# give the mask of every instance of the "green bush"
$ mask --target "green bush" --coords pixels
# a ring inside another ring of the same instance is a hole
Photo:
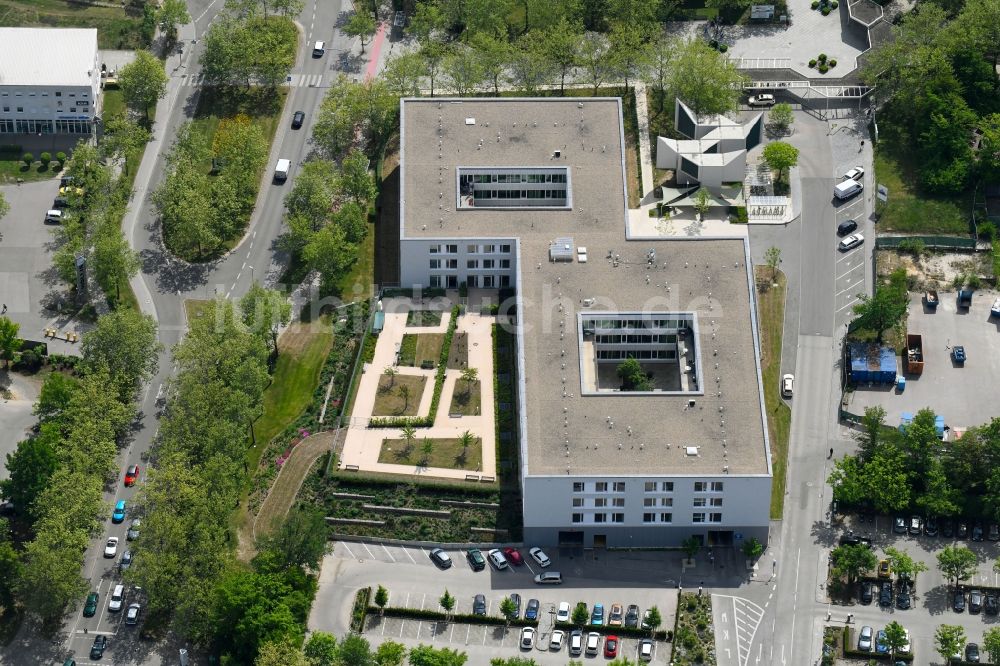
[[[67,157],[66,153],[62,151],[58,151],[56,154],[56,159],[61,163],[66,161]]]
[[[818,61],[822,63],[826,61],[828,56],[824,53],[820,53],[818,57]]]
[[[820,73],[825,73],[829,71],[829,66],[824,63],[821,63],[817,68]]]
[[[51,154],[48,152],[42,152],[39,157],[39,161],[46,167],[51,161]]]
[[[728,49],[728,45],[723,43],[719,45],[719,49],[720,53],[726,53]]]
[[[829,15],[830,11],[831,11],[829,7],[830,6],[825,6],[821,9],[821,13],[825,16]]]
[[[984,221],[977,224],[978,239],[983,241],[992,242],[997,239],[997,226],[991,221]]]
[[[808,64],[809,67],[812,68],[816,67],[817,62],[815,59],[811,59]]]
[[[32,153],[27,152],[22,156],[22,160],[26,166],[30,167],[34,161],[34,157]]]
[[[821,3],[817,0],[813,0],[811,3],[811,8],[814,10],[819,8],[820,4]]]
[[[967,276],[965,283],[967,287],[974,290],[981,288],[981,281],[980,277],[976,274],[971,274]]]
[[[468,286],[466,281],[462,281],[459,285],[458,291],[460,297],[464,298],[468,296]]]
[[[351,616],[351,630],[360,633],[364,626],[364,622],[370,599],[372,595],[371,587],[367,587],[359,590],[356,594]]]
[[[830,59],[828,62],[829,67],[835,67],[837,64],[837,60],[835,59]]]
[[[833,0],[830,4],[830,7],[833,9],[837,9],[839,6],[839,2],[838,4],[837,0]]]

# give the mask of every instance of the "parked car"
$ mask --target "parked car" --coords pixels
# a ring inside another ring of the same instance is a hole
[[[529,554],[536,562],[540,566],[544,568],[550,566],[551,561],[541,548],[534,547],[529,550]]]
[[[977,614],[982,611],[983,601],[983,595],[980,589],[974,589],[969,591],[969,600],[968,607],[970,614]]]
[[[586,640],[586,653],[589,655],[597,655],[599,651],[601,635],[596,632],[588,632]]]
[[[523,565],[524,561],[519,551],[512,547],[504,547],[502,551],[507,560],[512,564],[516,566],[520,566]]]
[[[862,181],[865,173],[863,166],[856,166],[845,173],[843,177],[843,181],[848,179],[858,181]]]
[[[895,516],[893,524],[893,532],[897,534],[905,534],[907,530],[906,522],[903,516]]]
[[[891,582],[885,581],[880,585],[879,598],[879,605],[885,607],[891,606],[893,602],[893,591]]]
[[[873,645],[873,630],[871,626],[863,626],[859,633],[858,642],[858,651],[871,652]]]
[[[125,550],[122,555],[119,562],[119,567],[120,571],[124,571],[130,568],[133,558],[133,556],[130,550]]]
[[[855,233],[841,240],[838,248],[842,251],[847,251],[863,244],[864,242],[864,236],[860,233]]]
[[[125,500],[118,500],[114,507],[112,515],[112,523],[117,524],[121,523],[124,521],[126,510],[126,504]]]
[[[87,596],[83,612],[83,617],[93,617],[96,613],[97,608],[99,601],[99,592],[92,592]]]
[[[927,536],[933,537],[937,536],[938,532],[938,522],[936,518],[932,516],[928,516],[924,522],[924,534]]]
[[[567,602],[560,602],[557,609],[556,618],[556,622],[568,622],[570,618],[571,610],[570,604]]]
[[[139,477],[140,469],[139,465],[131,465],[127,470],[124,479],[124,484],[127,488],[133,486]]]
[[[536,584],[549,585],[557,585],[562,584],[562,577],[560,572],[549,571],[547,572],[543,572],[534,576],[534,581]]]
[[[909,654],[912,650],[910,639],[910,635],[908,630],[904,629],[904,644],[899,648],[898,653],[901,654]]]
[[[116,557],[119,541],[118,537],[109,537],[106,543],[104,550],[104,558],[112,558]]]
[[[429,554],[430,558],[435,565],[442,569],[447,569],[451,567],[453,563],[447,552],[440,548],[433,548]]]
[[[888,654],[889,649],[888,648],[886,633],[883,629],[876,632],[875,645],[875,652],[878,654]]]
[[[909,592],[905,591],[902,591],[897,594],[896,599],[896,605],[897,609],[903,610],[907,610],[911,608],[912,602]]]
[[[141,608],[140,604],[136,603],[131,603],[126,611],[125,620],[125,625],[136,625],[138,621],[138,618]]]
[[[568,649],[570,656],[579,656],[583,650],[583,635],[581,630],[574,630],[570,632],[568,644]]]
[[[867,581],[862,581],[860,585],[860,602],[866,605],[871,604],[873,600],[873,590],[874,584]]]
[[[108,639],[106,635],[97,635],[94,640],[90,652],[90,659],[101,659],[107,647]]]
[[[477,594],[474,598],[473,607],[473,614],[475,615],[486,616],[486,603],[485,596],[481,594]]]
[[[988,526],[986,538],[990,541],[996,541],[1000,540],[1000,526],[996,523],[991,522]]]
[[[870,537],[856,535],[853,531],[849,531],[839,538],[839,545],[856,545],[865,544],[869,549],[873,548],[873,543]]]
[[[952,348],[951,355],[954,363],[958,365],[962,365],[966,362],[967,358],[964,346],[960,345],[957,345]]]
[[[891,564],[889,559],[883,559],[879,561],[877,574],[879,578],[890,578],[892,573]]]
[[[517,593],[512,593],[508,596],[513,605],[513,610],[510,616],[514,619],[520,618],[521,604],[521,596]]]
[[[941,533],[942,537],[947,538],[953,538],[955,534],[955,525],[953,521],[947,519],[942,521],[941,528]]]
[[[530,650],[534,647],[535,633],[535,629],[531,627],[523,627],[521,630],[519,643],[522,650]]]
[[[624,618],[624,612],[622,604],[618,603],[613,603],[610,609],[608,620],[608,626],[623,626]]]
[[[555,651],[560,651],[566,635],[564,630],[552,630],[549,646],[550,650]]]
[[[636,628],[638,626],[639,616],[639,606],[632,604],[627,607],[624,622],[624,626],[632,628]]]
[[[112,612],[117,612],[121,610],[124,602],[125,590],[124,585],[118,583],[113,589],[109,601],[108,610]]]
[[[484,569],[486,565],[485,559],[479,549],[471,548],[466,551],[466,557],[471,567],[475,571],[480,571]]]
[[[605,638],[604,655],[607,658],[613,658],[617,657],[619,641],[618,637],[614,635],[610,635]]]
[[[921,534],[923,530],[923,522],[920,516],[915,515],[910,518],[908,529],[910,535],[917,536]]]
[[[982,522],[978,520],[976,520],[973,525],[972,529],[971,536],[972,541],[983,541],[984,532]]]
[[[1000,604],[998,604],[998,598],[996,593],[988,591],[984,596],[984,610],[987,615],[997,615],[1000,610]]]
[[[991,316],[1000,316],[1000,296],[994,302],[991,307]]]
[[[980,663],[980,653],[978,644],[974,643],[967,643],[965,650],[965,661],[968,663]]]
[[[790,374],[782,375],[781,390],[782,397],[787,398],[791,398],[793,395],[794,375]]]
[[[844,236],[857,230],[858,226],[857,222],[853,219],[849,219],[844,221],[839,224],[837,228],[837,232],[838,236]]]
[[[647,609],[643,614],[641,625],[641,629],[648,630],[652,628],[652,625],[650,620],[652,612],[651,609]]]
[[[126,538],[129,542],[138,539],[140,533],[141,520],[137,518],[131,521],[129,528],[126,535]]]
[[[592,625],[600,626],[604,624],[604,609],[603,604],[599,603],[594,605],[592,613],[591,622]]]
[[[529,599],[526,606],[524,616],[525,620],[537,620],[540,606],[540,603],[538,599]]]
[[[46,212],[44,219],[44,223],[51,223],[58,224],[62,222],[64,218],[62,210],[56,209],[51,209]]]
[[[502,552],[498,549],[493,549],[488,551],[487,558],[492,566],[499,571],[508,568],[508,563]]]
[[[748,105],[752,107],[767,107],[775,105],[775,99],[773,94],[764,93],[749,97],[748,101]]]
[[[964,592],[960,590],[955,590],[953,597],[953,611],[959,613],[964,612],[965,608],[965,597]]]
[[[305,115],[303,111],[295,111],[292,118],[291,127],[294,129],[300,129],[304,122]]]
[[[638,652],[640,661],[650,662],[653,657],[653,643],[651,639],[645,638],[640,640]]]

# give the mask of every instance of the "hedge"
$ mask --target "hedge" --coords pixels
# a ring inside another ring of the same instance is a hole
[[[410,619],[417,619],[432,620],[444,622],[448,621],[469,624],[504,626],[514,626],[521,627],[525,626],[538,627],[538,620],[513,619],[508,622],[505,618],[498,616],[464,614],[454,613],[449,616],[443,612],[429,609],[420,609],[400,607],[386,607],[383,612],[376,606],[369,606],[367,612],[371,614]]]
[[[359,633],[363,630],[366,613],[372,595],[371,586],[357,590],[351,614],[351,630]]]
[[[400,486],[416,486],[423,490],[433,491],[433,490],[454,492],[458,494],[489,495],[494,496],[498,494],[497,487],[483,484],[472,484],[463,480],[458,480],[451,482],[440,480],[429,481],[418,477],[409,476],[404,478],[397,476],[378,476],[356,472],[338,471],[331,473],[330,480],[352,486],[379,486],[390,487],[394,489]]]

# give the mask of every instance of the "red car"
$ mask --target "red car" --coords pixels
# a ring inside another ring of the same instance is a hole
[[[523,559],[521,555],[515,548],[511,547],[502,548],[502,552],[511,563],[517,566],[523,565]]]
[[[138,478],[140,473],[138,465],[133,465],[128,468],[124,480],[124,485],[128,487],[133,486]]]
[[[613,658],[617,656],[618,644],[619,638],[614,635],[610,635],[605,638],[604,656],[608,658]]]

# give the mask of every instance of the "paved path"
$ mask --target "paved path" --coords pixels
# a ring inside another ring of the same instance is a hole
[[[639,81],[635,84],[634,89],[639,137],[639,145],[642,191],[641,198],[652,193],[655,188],[651,144],[649,130],[649,117],[645,82]]]

